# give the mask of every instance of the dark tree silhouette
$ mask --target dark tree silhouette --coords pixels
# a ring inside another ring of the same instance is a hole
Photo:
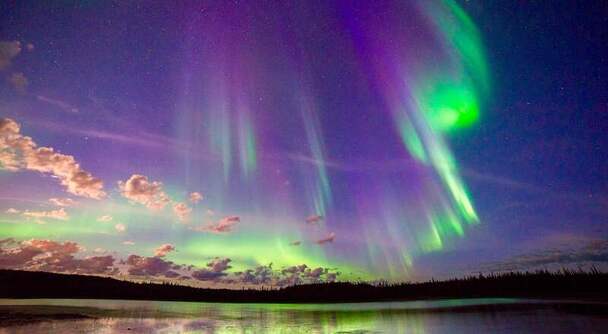
[[[229,289],[210,289],[189,287],[168,283],[140,283],[104,277],[23,271],[0,270],[0,298],[79,298],[183,301],[226,302],[273,302],[322,303],[413,300],[422,299],[500,297],[543,298],[566,298],[608,300],[608,274],[600,272],[593,268],[590,272],[564,270],[557,272],[542,271],[530,272],[518,272],[473,276],[442,281],[432,280],[428,282],[391,284],[387,283],[370,284],[363,282],[345,282],[299,285],[277,289],[266,288],[233,290]]]

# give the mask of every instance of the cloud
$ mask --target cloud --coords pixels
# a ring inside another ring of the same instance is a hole
[[[15,72],[10,75],[7,79],[10,84],[14,87],[16,91],[22,94],[26,92],[26,89],[29,84],[28,80],[23,73],[19,72]]]
[[[211,262],[207,263],[207,267],[203,269],[197,270],[192,273],[192,277],[197,280],[202,281],[218,281],[222,278],[228,275],[227,270],[231,268],[229,264],[232,260],[228,258],[214,258]]]
[[[26,170],[37,171],[43,173],[48,173],[58,178],[69,193],[80,196],[96,199],[100,199],[107,195],[103,191],[103,184],[101,180],[92,176],[89,172],[83,170],[72,156],[55,152],[53,148],[47,147],[37,147],[37,144],[29,137],[20,134],[20,125],[12,119],[4,118],[0,120],[0,166],[10,171]]]
[[[104,215],[99,217],[95,220],[98,222],[100,222],[104,223],[109,222],[113,220],[113,217],[109,215]]]
[[[323,219],[323,216],[319,215],[311,215],[306,218],[306,222],[309,224],[316,224],[320,223]]]
[[[175,277],[174,272],[182,267],[170,261],[167,261],[159,257],[144,257],[136,255],[130,255],[127,259],[125,263],[128,267],[127,271],[130,275],[139,276],[156,276]]]
[[[0,240],[0,268],[8,269],[37,270],[72,273],[115,275],[122,272],[128,275],[136,277],[150,277],[164,279],[188,279],[194,282],[204,282],[236,286],[258,286],[262,285],[283,286],[298,284],[326,282],[331,282],[336,280],[339,273],[323,267],[312,268],[304,264],[287,267],[277,270],[273,270],[272,264],[260,265],[237,272],[230,272],[232,260],[230,258],[218,257],[211,259],[202,269],[192,265],[180,265],[162,258],[169,252],[175,250],[174,246],[170,244],[162,245],[156,249],[156,256],[149,257],[131,254],[123,261],[117,262],[112,255],[81,257],[77,255],[85,249],[78,244],[70,241],[60,242],[49,240],[34,239],[20,242],[10,238]],[[108,252],[103,249],[95,248],[94,252],[101,253]],[[133,241],[124,241],[123,244],[132,245]]]
[[[36,98],[40,101],[41,101],[58,108],[65,112],[70,113],[78,113],[79,109],[78,108],[67,103],[63,101],[51,98],[45,96],[37,95]]]
[[[330,272],[329,268],[318,267],[313,269],[304,264],[300,265],[292,266],[284,268],[280,271],[281,276],[276,284],[280,286],[285,286],[309,283],[333,282],[337,279],[338,273],[336,272]]]
[[[597,239],[587,241],[584,245],[572,248],[567,245],[561,247],[553,248],[541,249],[512,257],[505,260],[488,264],[482,266],[483,270],[502,271],[532,270],[553,267],[560,268],[574,265],[575,266],[593,263],[602,264],[608,264],[608,240]]]
[[[180,202],[173,205],[173,209],[174,213],[178,216],[178,218],[181,222],[185,222],[189,218],[190,214],[193,210],[184,203]]]
[[[69,207],[73,206],[78,203],[72,199],[68,198],[50,198],[48,201],[52,204],[62,207]]]
[[[171,244],[164,244],[155,249],[155,256],[158,257],[163,257],[167,255],[169,253],[173,251],[175,251],[175,247]]]
[[[258,266],[252,269],[248,269],[242,272],[237,272],[232,280],[234,283],[257,285],[270,284],[275,281],[276,281],[275,274],[272,269],[272,264],[265,266]]]
[[[227,258],[216,258],[207,264],[206,268],[198,269],[191,267],[187,267],[188,270],[193,270],[191,276],[195,279],[201,281],[207,281],[236,286],[258,286],[262,285],[281,286],[286,286],[298,284],[328,282],[336,281],[339,272],[333,272],[328,268],[319,267],[315,268],[311,268],[304,264],[287,267],[280,270],[273,270],[272,263],[267,265],[260,265],[240,271],[229,273],[231,259]]]
[[[20,212],[19,210],[12,208],[10,208],[5,211],[8,214],[19,214]]]
[[[126,226],[123,224],[119,223],[114,226],[116,231],[121,232],[127,231],[126,230]]]
[[[64,221],[69,219],[69,215],[64,208],[60,208],[60,209],[48,211],[31,211],[27,210],[22,213],[23,216],[28,217],[35,218],[39,221],[44,222],[45,217],[46,218],[58,220],[62,220]]]
[[[113,274],[117,272],[113,265],[115,260],[111,255],[103,256],[94,256],[82,258],[77,258],[73,256],[83,249],[77,243],[68,241],[62,243],[49,240],[34,239],[25,241],[17,242],[12,239],[5,239],[0,244],[0,268],[10,269],[35,270],[81,274]]]
[[[16,57],[22,50],[21,43],[18,41],[0,41],[0,70],[3,70],[9,66],[10,66],[12,59]]]
[[[317,240],[316,243],[320,245],[327,243],[332,243],[335,239],[335,234],[336,233],[332,232],[324,238]]]
[[[205,232],[209,232],[219,234],[232,232],[233,228],[240,222],[240,217],[236,216],[228,216],[215,223],[206,226],[202,226],[193,228],[193,230]]]
[[[122,196],[133,202],[141,204],[154,211],[162,210],[168,203],[173,203],[172,209],[180,221],[184,223],[188,219],[192,209],[182,202],[172,202],[168,195],[164,192],[162,182],[154,181],[150,181],[146,176],[138,174],[134,174],[126,181],[119,181],[118,184]]]
[[[197,192],[192,192],[189,196],[190,203],[191,202],[195,204],[199,202],[203,199],[203,195],[201,193]]]
[[[169,197],[164,192],[162,188],[162,183],[156,181],[152,182],[145,176],[137,174],[133,174],[126,182],[120,181],[118,183],[122,196],[130,200],[130,201],[144,205],[149,209],[157,211],[163,209],[170,201]]]
[[[130,246],[135,245],[135,242],[134,242],[130,240],[126,240],[128,241],[123,241],[122,243],[123,245],[127,245]]]

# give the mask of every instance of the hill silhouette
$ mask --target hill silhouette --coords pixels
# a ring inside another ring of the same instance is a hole
[[[431,281],[420,283],[376,284],[343,282],[300,285],[275,289],[271,288],[233,290],[223,289],[196,288],[168,283],[141,283],[104,277],[11,270],[0,270],[0,298],[65,298],[185,301],[215,302],[306,303],[364,302],[377,301],[394,301],[428,299],[497,297],[608,300],[608,273],[602,273],[594,269],[588,272],[563,270],[558,272],[539,271],[535,272],[518,272],[499,274],[473,276],[442,281]]]

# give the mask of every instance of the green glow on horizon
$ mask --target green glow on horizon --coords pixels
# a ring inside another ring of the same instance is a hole
[[[321,246],[316,245],[304,246],[306,245],[294,246],[290,245],[290,240],[280,237],[275,238],[275,242],[267,242],[268,235],[248,233],[246,237],[237,235],[231,236],[200,236],[187,241],[179,248],[179,252],[171,254],[170,259],[178,263],[185,263],[203,266],[212,258],[218,256],[231,258],[232,271],[240,271],[259,265],[268,265],[272,263],[273,269],[296,265],[305,264],[312,268],[318,267],[331,268],[338,268],[342,273],[338,279],[346,279],[358,277],[369,280],[373,277],[360,268],[348,263],[338,263],[327,258]]]

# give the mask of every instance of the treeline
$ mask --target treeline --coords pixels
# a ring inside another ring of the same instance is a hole
[[[238,290],[197,288],[167,283],[140,283],[103,277],[24,271],[0,270],[0,298],[77,298],[185,301],[223,302],[259,302],[322,303],[413,300],[425,299],[500,297],[541,298],[566,298],[608,300],[608,274],[593,269],[587,272],[562,270],[558,272],[541,271],[531,272],[517,272],[476,276],[440,281],[433,280],[421,283],[377,284],[343,282],[300,285],[276,289],[244,289]]]

